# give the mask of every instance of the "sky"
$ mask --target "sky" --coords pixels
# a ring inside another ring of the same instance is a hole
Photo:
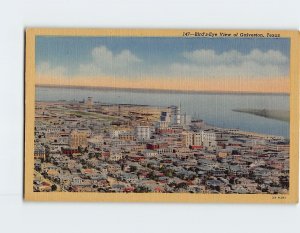
[[[290,40],[283,38],[278,39],[254,38],[195,38],[173,37],[77,37],[37,36],[36,41],[35,57],[36,61],[36,84],[113,87],[130,88],[165,89],[200,91],[276,92],[289,92],[289,56]]]

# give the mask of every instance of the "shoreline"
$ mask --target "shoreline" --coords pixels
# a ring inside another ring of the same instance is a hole
[[[215,129],[227,131],[233,130],[237,132],[238,133],[248,135],[263,137],[268,137],[281,138],[285,140],[291,140],[289,139],[291,138],[280,135],[269,134],[251,131],[244,130],[239,128],[226,128],[214,125],[211,124],[202,119],[195,119],[191,121],[195,121],[202,120],[205,126],[204,130],[205,129]],[[117,106],[119,105],[129,107],[139,107],[156,108],[160,109],[161,108],[166,108],[162,106],[150,105],[128,104],[115,104],[103,103],[99,103],[100,105],[102,104],[108,106]],[[37,102],[42,103],[56,103],[71,102],[73,101],[63,100],[58,100],[56,101],[36,101],[37,104]],[[237,111],[236,112],[246,113],[247,112]],[[231,111],[235,111],[234,109]],[[257,114],[253,114],[251,115],[255,115]],[[273,119],[275,118],[271,118],[269,119]],[[250,114],[252,113],[247,113]]]
[[[233,112],[237,112],[242,113],[249,114],[266,118],[271,119],[277,120],[285,122],[290,122],[290,112],[286,110],[281,110],[263,109],[250,109],[244,108],[246,109],[232,109]]]

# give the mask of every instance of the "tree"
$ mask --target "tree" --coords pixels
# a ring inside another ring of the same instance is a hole
[[[152,171],[148,174],[148,178],[152,180],[156,180],[157,178],[155,174],[154,175],[154,171]]]
[[[83,148],[80,146],[78,146],[78,152],[82,154],[83,152]]]
[[[169,177],[173,177],[173,171],[171,170],[169,170],[164,174]]]
[[[54,183],[51,187],[51,191],[56,191],[57,189],[57,187]]]
[[[130,172],[134,172],[137,171],[137,167],[135,166],[130,166]]]
[[[95,156],[95,154],[93,153],[88,153],[89,159],[96,157]]]
[[[144,186],[138,186],[135,190],[135,192],[140,193],[147,193],[151,191],[148,187]]]

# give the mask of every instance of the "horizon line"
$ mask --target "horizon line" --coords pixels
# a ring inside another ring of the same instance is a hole
[[[69,85],[63,84],[65,85],[49,84],[37,84],[36,82],[35,86],[38,87],[59,88],[80,89],[101,90],[115,90],[115,89],[127,91],[137,92],[148,91],[146,92],[167,93],[176,93],[197,94],[237,94],[268,95],[289,95],[289,92],[268,92],[246,91],[231,91],[209,90],[188,90],[172,89],[144,88],[119,87],[101,86],[87,86],[73,85]]]

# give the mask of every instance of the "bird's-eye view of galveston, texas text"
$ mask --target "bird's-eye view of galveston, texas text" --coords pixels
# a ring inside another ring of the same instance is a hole
[[[34,169],[33,192],[86,192],[109,193],[180,193],[203,194],[289,194],[289,155],[290,145],[289,92],[290,40],[285,38],[204,38],[166,37],[117,37],[35,36],[35,105],[34,138]]]

